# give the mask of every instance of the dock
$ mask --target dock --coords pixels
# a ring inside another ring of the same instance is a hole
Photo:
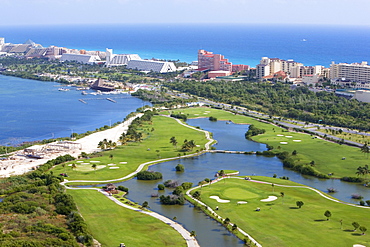
[[[102,98],[104,97],[94,98],[89,98],[79,99],[80,102],[87,104],[87,101],[92,100],[107,100],[112,102],[113,103],[117,103],[116,99],[119,99],[132,98],[132,96],[116,96],[118,97]]]
[[[106,98],[107,100],[113,102],[114,103],[118,103],[116,101],[110,98]]]

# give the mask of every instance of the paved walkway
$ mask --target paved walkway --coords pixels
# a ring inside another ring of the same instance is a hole
[[[197,241],[194,237],[190,236],[190,232],[187,231],[183,226],[172,220],[166,217],[155,212],[141,210],[130,206],[125,204],[121,202],[113,196],[109,196],[107,193],[102,190],[95,188],[75,188],[66,186],[66,183],[75,182],[103,183],[107,183],[125,180],[134,176],[144,168],[145,166],[176,159],[190,157],[203,153],[205,152],[199,152],[199,153],[176,157],[170,158],[161,159],[140,164],[138,168],[133,172],[121,178],[116,179],[99,181],[83,180],[77,180],[69,181],[65,179],[61,184],[65,186],[68,189],[92,189],[97,190],[106,195],[109,199],[113,201],[119,205],[129,209],[143,213],[149,215],[158,219],[174,228],[178,232],[182,235],[186,242],[188,247],[198,247],[200,246]],[[206,152],[208,151],[211,145],[215,140],[210,137],[210,133],[207,131],[198,129],[192,126],[185,124],[178,119],[175,119],[178,123],[186,127],[199,131],[204,132],[208,141],[205,145]]]
[[[106,196],[107,196],[107,198],[111,200],[120,206],[124,207],[128,209],[148,215],[158,219],[163,222],[175,229],[178,233],[179,232],[186,242],[188,247],[200,247],[195,237],[192,237],[190,233],[181,225],[174,221],[166,217],[155,212],[143,210],[133,207],[124,203],[120,201],[116,198],[105,191],[101,189],[95,188],[85,188],[67,187],[67,189],[78,190],[82,189],[89,190],[94,190],[98,191]]]

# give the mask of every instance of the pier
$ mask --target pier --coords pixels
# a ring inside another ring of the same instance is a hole
[[[108,98],[104,97],[94,98],[89,98],[79,99],[80,102],[87,104],[87,101],[92,100],[107,100],[112,102],[113,103],[117,103],[116,99],[120,99],[131,98],[131,96],[119,96],[117,97],[112,97]]]

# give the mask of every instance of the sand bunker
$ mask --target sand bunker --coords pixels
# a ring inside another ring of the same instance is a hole
[[[288,142],[280,142],[280,144],[288,144]]]
[[[90,161],[90,163],[100,163],[100,161]]]
[[[301,142],[301,140],[293,140],[293,142]]]
[[[247,204],[249,202],[243,201],[238,201],[237,204]]]
[[[83,163],[85,161],[75,161],[78,163]]]
[[[108,164],[108,166],[115,166],[117,164],[110,163],[112,164]]]
[[[106,165],[97,165],[95,168],[95,169],[90,165],[88,166],[78,166],[76,169],[77,171],[84,172],[96,170],[98,170],[102,169],[106,167]]]
[[[119,169],[119,167],[109,167],[109,169]]]
[[[278,198],[275,196],[270,196],[266,199],[259,200],[262,202],[268,202],[276,200]]]
[[[231,201],[229,200],[225,200],[221,199],[217,196],[210,196],[211,199],[214,199],[218,201],[216,202],[223,203],[228,203]]]
[[[291,138],[292,138],[292,136],[286,136],[284,137]]]
[[[127,162],[118,162],[121,164],[127,164]]]
[[[280,134],[276,135],[280,137],[284,136],[285,135]]]
[[[81,165],[90,165],[90,163],[81,163]]]

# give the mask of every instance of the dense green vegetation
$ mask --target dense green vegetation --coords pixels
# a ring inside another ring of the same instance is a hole
[[[92,238],[88,231],[85,223],[82,217],[76,212],[77,208],[73,199],[70,195],[66,194],[64,187],[59,184],[64,179],[60,176],[56,176],[51,173],[46,172],[51,166],[65,162],[74,158],[67,155],[49,161],[37,170],[25,175],[6,178],[0,180],[0,194],[3,195],[3,200],[0,204],[0,227],[1,231],[0,236],[0,246],[30,246],[34,247],[51,246],[72,246],[79,247],[78,242],[90,247],[92,243]]]
[[[359,208],[331,201],[311,190],[303,187],[283,187],[279,185],[296,186],[300,184],[276,178],[251,177],[255,179],[268,182],[275,185],[251,182],[243,179],[232,178],[192,191],[205,203],[213,209],[218,206],[217,214],[235,224],[252,236],[263,246],[351,246],[355,244],[361,244],[366,245],[370,240],[370,235],[362,235],[360,231],[354,231],[353,222],[358,222],[361,227],[369,228],[367,218],[370,208]],[[221,199],[231,201],[228,203],[220,203],[209,196],[217,196]],[[271,196],[276,196],[277,200],[266,202],[260,201]],[[232,233],[238,233],[229,225],[225,224]],[[326,211],[330,211],[330,220],[324,215]],[[243,201],[247,204],[237,203]]]
[[[261,111],[273,116],[281,116],[316,123],[319,121],[323,124],[345,127],[363,130],[370,130],[370,125],[368,119],[370,119],[370,104],[335,96],[334,93],[322,92],[315,93],[304,87],[298,87],[295,89],[290,89],[290,85],[277,83],[278,84],[246,82],[235,82],[213,81],[202,82],[201,81],[180,81],[168,82],[164,84],[171,89],[180,91],[203,97],[219,102],[229,103],[233,105],[246,107],[247,109]]]
[[[261,134],[265,133],[265,130],[264,129],[260,129],[256,127],[254,126],[256,125],[250,125],[248,130],[245,134],[245,138],[247,139],[251,139],[251,137]]]
[[[138,172],[136,176],[138,180],[155,180],[162,179],[162,174],[160,172],[148,171],[141,171],[139,172]]]

